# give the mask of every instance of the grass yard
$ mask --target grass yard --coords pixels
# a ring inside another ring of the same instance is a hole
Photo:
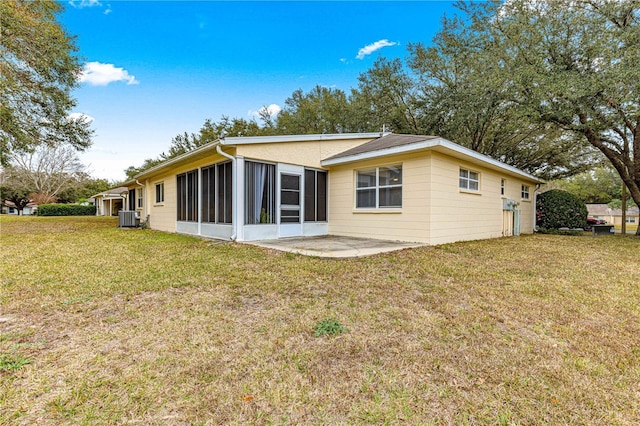
[[[145,230],[119,230],[111,218],[1,217],[0,290],[0,424],[103,424],[179,425],[188,424],[582,424],[633,425],[640,424],[640,240],[632,236],[578,237],[539,235],[428,247],[357,259],[331,260],[299,256],[238,244],[215,242]]]

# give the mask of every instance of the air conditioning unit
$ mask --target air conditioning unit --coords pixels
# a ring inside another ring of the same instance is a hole
[[[128,227],[136,227],[140,226],[140,214],[136,211],[128,211],[122,210],[118,212],[119,220],[119,227],[125,228]]]

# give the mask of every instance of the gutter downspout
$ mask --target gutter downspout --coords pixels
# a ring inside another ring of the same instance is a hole
[[[237,188],[232,188],[232,234],[230,238],[231,241],[235,241],[237,237],[237,224],[236,211],[238,203],[237,202]],[[237,186],[237,171],[236,158],[233,156],[223,151],[222,150],[220,142],[216,146],[216,152],[220,155],[232,161],[232,183],[235,183]]]
[[[148,218],[147,209],[147,205],[146,186],[139,182],[138,179],[135,179],[135,183],[141,187],[143,188],[143,213],[145,218]]]

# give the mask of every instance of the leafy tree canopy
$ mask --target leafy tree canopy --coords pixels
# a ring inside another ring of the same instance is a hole
[[[41,145],[56,146],[67,144],[77,149],[84,149],[90,146],[92,131],[84,118],[70,118],[69,113],[76,104],[70,93],[77,85],[81,67],[79,60],[74,54],[77,50],[72,38],[61,27],[55,19],[62,7],[60,3],[52,0],[29,1],[25,0],[2,0],[0,4],[0,164],[7,166],[10,152],[28,152]]]
[[[508,78],[510,96],[532,122],[553,126],[574,138],[576,142],[585,141],[607,158],[627,187],[636,204],[640,203],[640,69],[640,2],[636,0],[604,1],[589,0],[574,2],[542,2],[530,0],[511,0],[507,2],[474,3],[462,6],[468,13],[473,31],[490,39],[493,46],[491,63],[498,74]]]
[[[137,167],[131,166],[124,171],[128,179],[131,179],[140,173],[165,161],[176,157],[208,143],[224,137],[251,136],[267,135],[273,133],[273,129],[267,125],[262,127],[254,120],[247,120],[240,118],[230,118],[224,115],[218,122],[207,119],[197,134],[193,133],[190,134],[186,132],[175,136],[172,140],[169,149],[165,152],[161,153],[159,157],[145,160],[141,166]]]
[[[610,166],[601,166],[593,169],[562,180],[557,180],[549,182],[546,187],[550,189],[562,189],[575,195],[587,204],[598,203],[608,203],[615,199],[620,199],[622,190],[622,181],[617,171]]]

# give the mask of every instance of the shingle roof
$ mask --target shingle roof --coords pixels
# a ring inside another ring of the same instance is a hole
[[[439,138],[435,136],[411,135],[399,134],[389,134],[355,147],[326,159],[327,160],[340,158],[392,148],[430,140]]]
[[[623,211],[619,208],[615,209],[610,208],[607,204],[586,204],[589,216],[604,216],[606,215],[621,216]],[[636,216],[640,215],[640,209],[637,207],[628,207],[627,210],[627,216]]]
[[[128,188],[123,186],[124,187],[119,187],[107,190],[94,195],[91,197],[94,198],[100,196],[119,195],[123,193],[128,191]]]
[[[455,157],[520,176],[537,183],[543,183],[544,181],[528,173],[483,154],[437,136],[394,134],[385,135],[333,156],[321,160],[322,165],[328,167],[392,155],[431,150],[444,153]]]

